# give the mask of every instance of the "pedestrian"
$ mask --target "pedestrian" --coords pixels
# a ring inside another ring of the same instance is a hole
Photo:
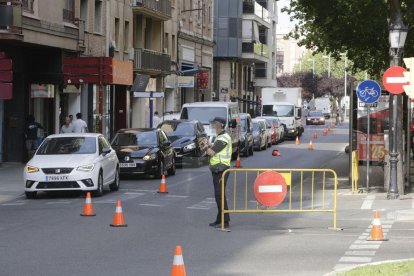
[[[339,117],[340,119],[339,109],[337,109],[336,112],[336,125],[339,125]]]
[[[157,128],[160,122],[161,122],[161,117],[160,119],[159,114],[156,110],[154,113],[153,120],[152,128],[153,126],[153,128]]]
[[[71,117],[67,116],[65,118],[65,122],[63,126],[61,128],[60,133],[72,133],[73,131],[73,127],[71,123],[70,118]]]
[[[82,115],[81,113],[77,113],[76,116],[77,119],[73,121],[72,125],[74,134],[75,133],[83,133],[88,132],[88,128],[86,123],[83,119],[82,121]]]
[[[341,112],[342,110],[341,117],[341,122],[344,122],[345,115],[346,113],[346,108],[344,104],[342,107],[342,108]]]
[[[70,124],[74,123],[73,122],[73,115],[71,114],[68,116],[70,120]]]
[[[212,128],[216,131],[217,135],[216,139],[214,143],[211,147],[207,149],[207,154],[210,158],[210,169],[212,173],[214,189],[215,199],[217,206],[218,211],[217,216],[215,221],[208,225],[217,228],[221,227],[222,197],[221,190],[222,192],[222,185],[224,185],[224,192],[226,188],[227,181],[229,174],[225,174],[224,183],[221,183],[222,177],[224,171],[230,168],[230,165],[232,153],[232,141],[230,136],[225,130],[226,120],[221,117],[216,117],[210,122]],[[227,212],[224,216],[224,226],[225,228],[229,227],[230,216]],[[228,210],[227,199],[224,193],[224,210]]]
[[[26,148],[28,152],[29,158],[30,159],[33,155],[34,153],[37,149],[39,145],[38,140],[39,139],[38,134],[38,129],[44,129],[41,124],[35,121],[35,119],[34,115],[29,115],[27,119],[26,128],[25,128]]]

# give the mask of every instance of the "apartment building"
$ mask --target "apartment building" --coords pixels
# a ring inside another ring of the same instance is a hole
[[[303,46],[298,46],[298,41],[292,38],[286,39],[286,35],[291,31],[287,29],[279,29],[278,27],[276,36],[277,42],[277,56],[276,67],[277,75],[286,74],[290,74],[294,73],[294,69],[297,64],[298,70],[301,70],[303,57],[308,50]]]
[[[216,92],[216,99],[222,101],[237,100],[240,104],[240,108],[245,112],[256,113],[260,104],[261,89],[264,87],[276,87],[276,38],[277,8],[276,1],[272,0],[265,0],[261,1],[249,0],[240,1],[234,0],[216,0],[214,13],[215,17],[214,26],[214,35],[216,44],[214,50],[214,63],[215,79],[214,88]]]

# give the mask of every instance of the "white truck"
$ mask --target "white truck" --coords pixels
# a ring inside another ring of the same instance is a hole
[[[285,137],[294,138],[297,136],[301,136],[304,130],[302,119],[302,88],[298,87],[294,88],[262,88],[262,116],[273,116],[278,117],[284,126],[285,130]]]
[[[314,109],[322,111],[322,112],[326,119],[328,119],[331,117],[332,113],[332,106],[331,101],[329,97],[320,97],[314,99]]]

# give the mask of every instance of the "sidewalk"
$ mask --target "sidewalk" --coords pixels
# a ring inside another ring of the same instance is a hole
[[[21,163],[2,163],[2,166],[0,168],[0,203],[6,202],[21,196],[24,192],[23,174],[23,170],[25,165]]]

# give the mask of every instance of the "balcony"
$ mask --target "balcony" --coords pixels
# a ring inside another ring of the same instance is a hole
[[[134,13],[139,13],[144,14],[150,17],[158,19],[163,21],[167,21],[171,19],[172,18],[171,13],[171,2],[168,0],[133,0],[132,2],[133,4],[132,9]]]
[[[156,75],[163,74],[169,74],[171,67],[171,58],[169,55],[154,51],[146,49],[139,48],[135,49],[134,70],[142,72]]]
[[[268,62],[269,60],[269,48],[266,44],[249,42],[248,43],[244,42],[243,44],[242,42],[242,59],[250,60],[258,62]]]
[[[4,1],[0,0],[0,40],[23,40],[22,31],[22,4],[18,1]],[[7,3],[11,3],[10,5]]]
[[[243,3],[243,15],[248,15],[246,16],[253,15],[262,25],[266,25],[269,29],[272,21],[272,17],[269,11],[261,5],[255,1],[253,0],[244,0]]]

